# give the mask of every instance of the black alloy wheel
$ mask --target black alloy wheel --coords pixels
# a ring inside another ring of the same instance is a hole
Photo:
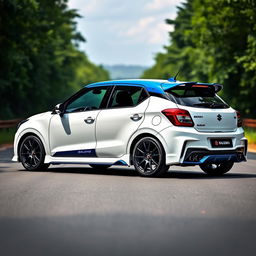
[[[43,145],[40,139],[34,135],[30,135],[23,140],[19,149],[19,158],[21,162],[25,169],[30,170],[30,171],[47,169],[49,166],[49,164],[44,164],[45,152]]]
[[[170,167],[165,164],[165,152],[162,146],[159,141],[151,137],[147,137],[140,139],[136,144],[133,151],[133,163],[136,170],[140,175],[146,177],[159,176],[167,171]]]
[[[200,167],[203,171],[209,175],[214,176],[218,176],[222,175],[226,173],[232,168],[234,163],[232,162],[225,162],[223,163],[211,163],[201,164]]]

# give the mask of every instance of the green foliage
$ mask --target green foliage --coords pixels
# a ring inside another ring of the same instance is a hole
[[[16,128],[6,128],[4,129],[0,129],[0,145],[2,144],[13,143],[14,139],[15,131],[16,133]]]
[[[245,132],[245,136],[248,140],[248,143],[251,144],[256,144],[256,129],[250,128],[244,128]]]
[[[0,105],[0,119],[26,116],[39,111],[47,110],[85,84],[90,82],[108,79],[108,73],[101,67],[97,66],[90,62],[85,54],[78,50],[78,46],[79,42],[85,41],[81,34],[76,31],[76,23],[74,20],[79,17],[76,11],[68,9],[66,0],[0,0],[0,94],[1,98]]]
[[[174,26],[173,32],[170,32],[170,44],[165,47],[165,53],[157,53],[155,66],[145,71],[143,76],[149,78],[167,78],[176,73],[179,68],[181,68],[181,74],[178,79],[184,80],[208,82],[218,82],[224,84],[224,89],[221,95],[233,106],[242,111],[244,116],[256,117],[256,102],[255,98],[256,88],[256,2],[252,0],[188,0],[178,8],[178,14],[175,20],[167,20],[167,23]]]

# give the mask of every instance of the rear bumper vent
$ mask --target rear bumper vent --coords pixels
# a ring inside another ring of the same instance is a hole
[[[187,150],[184,160],[182,164],[186,165],[198,165],[204,163],[219,163],[229,161],[235,162],[239,162],[246,161],[245,155],[244,153],[245,149],[242,147],[236,150],[222,151],[212,151],[204,149],[199,149],[191,148]]]

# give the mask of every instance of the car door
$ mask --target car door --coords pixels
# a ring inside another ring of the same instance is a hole
[[[149,98],[147,93],[143,87],[137,86],[115,86],[115,87],[109,100],[108,107],[100,112],[97,118],[96,131],[97,146],[96,147],[97,155],[100,157],[120,157],[125,154],[128,141],[132,135],[137,130],[144,119],[144,114],[146,109],[148,105]]]
[[[49,135],[51,154],[56,157],[91,157],[95,156],[96,139],[95,135],[96,119],[102,107],[103,102],[109,87],[105,86],[103,87],[91,88],[82,90],[82,92],[72,98],[65,104],[65,111],[63,115],[55,114],[52,118],[49,127]]]

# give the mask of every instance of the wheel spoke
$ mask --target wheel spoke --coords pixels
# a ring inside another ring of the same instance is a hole
[[[36,159],[34,157],[32,158],[34,162],[34,166],[38,165],[37,164]]]
[[[152,167],[152,163],[153,162],[149,161],[149,166],[151,173],[153,171]]]
[[[32,145],[31,140],[28,140],[28,142],[30,149],[32,149]]]
[[[34,149],[34,150],[39,149],[40,150],[39,144],[37,143]]]
[[[150,152],[150,147],[151,143],[152,142],[148,141],[148,147],[147,152]]]
[[[34,157],[37,161],[37,163],[41,161],[40,160],[35,154]]]
[[[36,139],[32,137],[28,137],[23,143],[21,148],[20,153],[21,160],[26,169],[36,169],[37,167],[40,163],[42,159],[43,154],[41,150],[40,142]]]
[[[151,159],[153,163],[157,166],[158,166],[158,163],[153,159]]]
[[[134,156],[137,158],[146,158],[143,156]]]
[[[32,148],[34,148],[35,141],[33,139],[31,143]]]
[[[149,162],[147,161],[145,161],[145,163],[144,168],[143,168],[146,173],[147,171],[147,167]]]
[[[153,147],[155,148],[151,151],[151,154],[153,154],[157,149],[158,151],[157,147]]]
[[[138,148],[137,149],[139,152],[140,150],[140,153],[144,154],[144,151],[142,149]]]
[[[30,150],[28,146],[24,143],[25,144],[23,144],[25,148],[29,151]]]
[[[143,141],[143,145],[146,152],[147,152],[147,149],[145,141]]]
[[[140,163],[137,164],[140,166],[141,166],[141,164],[145,161],[147,160],[143,159]]]
[[[161,162],[161,158],[160,149],[157,143],[152,140],[148,139],[145,139],[140,142],[136,148],[134,152],[134,164],[138,171],[142,173],[143,173],[144,171],[145,175],[150,175],[157,171],[159,167]]]

